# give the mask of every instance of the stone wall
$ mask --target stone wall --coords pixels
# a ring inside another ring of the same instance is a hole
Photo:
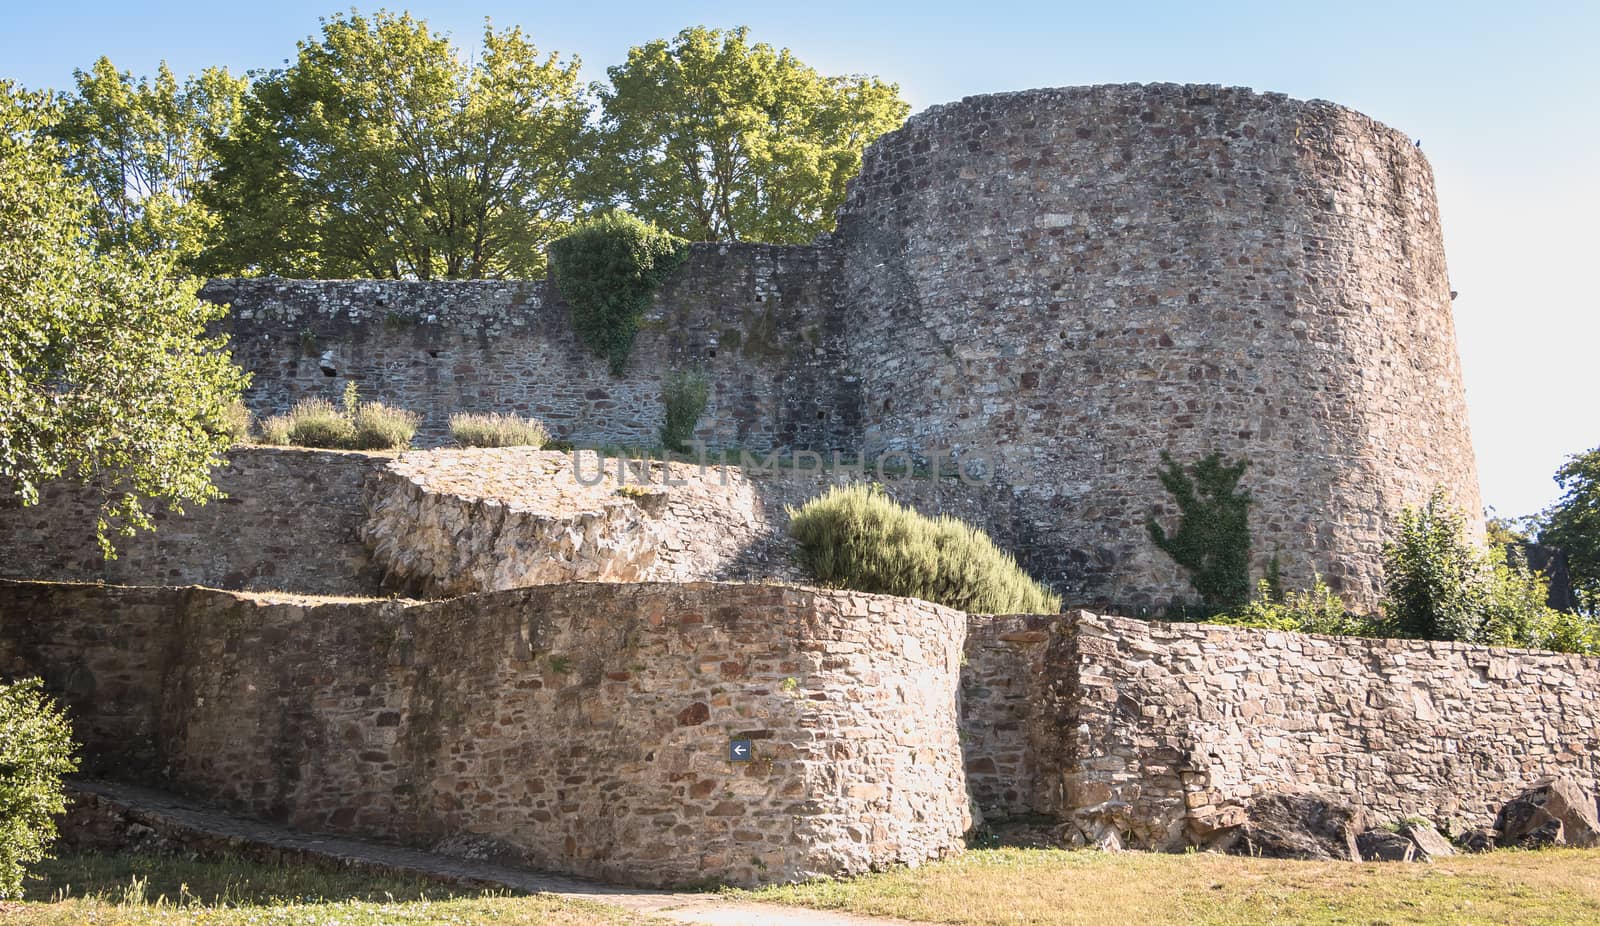
[[[961,680],[961,732],[968,785],[974,802],[987,820],[1060,811],[1059,803],[1043,793],[1048,777],[1040,763],[1036,742],[1050,735],[1040,727],[1045,686],[1044,657],[1056,617],[1039,615],[1000,616],[974,615],[969,618]]]
[[[448,417],[455,412],[512,412],[540,417],[558,437],[590,443],[655,446],[663,418],[662,383],[674,371],[699,370],[710,380],[710,400],[697,434],[711,444],[762,449],[778,446],[854,449],[856,428],[850,381],[837,376],[837,254],[828,247],[696,245],[686,266],[657,294],[622,377],[610,376],[606,362],[579,345],[560,293],[545,281],[307,281],[274,279],[214,280],[202,292],[203,298],[233,306],[224,324],[237,362],[255,375],[245,400],[258,416],[280,413],[304,396],[338,399],[350,381],[368,398],[414,410],[423,416],[418,438],[423,447],[449,442]]]
[[[363,482],[387,459],[386,455],[292,449],[254,448],[234,450],[213,478],[225,497],[201,506],[189,505],[185,514],[156,514],[154,531],[114,539],[117,558],[106,560],[94,537],[98,501],[92,492],[68,483],[44,485],[39,506],[22,507],[12,495],[0,496],[0,578],[32,578],[136,584],[176,585],[197,584],[226,588],[338,595],[372,594],[379,577],[359,533],[366,516],[361,501]]]
[[[1189,591],[1175,566],[1148,541],[1143,523],[1156,510],[1174,514],[1155,475],[1163,449],[1186,461],[1214,452],[1248,459],[1257,571],[1276,553],[1290,582],[1309,585],[1316,570],[1353,605],[1376,603],[1380,548],[1396,512],[1441,484],[1473,516],[1481,510],[1452,321],[1439,215],[1430,166],[1407,137],[1343,107],[1232,88],[1162,84],[1068,88],[979,96],[926,110],[870,148],[840,215],[851,369],[860,374],[865,451],[986,448],[998,458],[1000,475],[1024,496],[1016,511],[1037,525],[1021,557],[1073,601],[1153,608]]]
[[[92,772],[158,785],[306,831],[351,834],[480,855],[537,868],[650,886],[711,881],[752,884],[852,873],[959,852],[969,820],[955,714],[964,619],[958,613],[917,601],[779,586],[580,584],[542,587],[436,602],[328,600],[210,590],[0,582],[0,675],[40,674],[67,704]],[[734,738],[753,743],[753,762],[728,760]]]
[[[982,96],[926,110],[867,149],[834,233],[809,246],[702,245],[656,299],[625,376],[616,378],[575,342],[560,295],[543,282],[213,281],[205,296],[231,303],[236,358],[256,375],[248,399],[259,414],[282,411],[299,395],[337,396],[348,379],[370,396],[423,412],[422,443],[444,443],[451,411],[514,411],[543,417],[559,435],[585,443],[656,444],[662,379],[673,370],[704,369],[713,390],[698,436],[715,446],[791,450],[983,454],[1006,487],[974,519],[1071,603],[1138,614],[1193,595],[1179,569],[1150,543],[1143,524],[1152,513],[1175,514],[1155,476],[1164,449],[1187,462],[1213,452],[1248,458],[1257,571],[1277,554],[1290,584],[1308,584],[1318,572],[1356,608],[1376,605],[1380,549],[1398,509],[1442,485],[1474,518],[1481,509],[1454,336],[1438,209],[1430,166],[1405,135],[1331,103],[1211,86],[1157,84],[1071,88]]]
[[[1254,794],[1315,790],[1368,810],[1381,822],[1417,817],[1472,826],[1491,826],[1500,805],[1547,774],[1567,773],[1592,790],[1600,779],[1600,659],[1447,643],[1331,637],[1125,619],[1079,612],[1048,619],[973,617],[963,687],[969,770],[974,767],[973,729],[994,721],[999,780],[974,776],[974,791],[984,812],[1037,812],[1059,817],[1091,844],[1113,829],[1122,845],[1177,850],[1240,819],[1239,811]]]

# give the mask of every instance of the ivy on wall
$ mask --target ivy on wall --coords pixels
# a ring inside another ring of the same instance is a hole
[[[707,406],[709,397],[709,383],[705,377],[697,373],[677,372],[668,378],[663,389],[664,423],[660,431],[660,438],[664,448],[677,452],[687,452],[695,429]]]
[[[661,283],[688,258],[688,242],[626,213],[611,210],[579,225],[574,231],[550,244],[549,251],[552,279],[570,306],[574,329],[584,344],[596,353],[607,358],[613,375],[621,375],[645,312]]]
[[[1220,454],[1212,453],[1186,468],[1163,451],[1157,476],[1178,505],[1180,516],[1178,527],[1170,533],[1152,516],[1146,523],[1152,541],[1188,572],[1191,585],[1200,596],[1203,607],[1212,614],[1246,603],[1250,596],[1249,560],[1250,542],[1248,513],[1252,500],[1249,491],[1237,488],[1249,461],[1225,462]]]

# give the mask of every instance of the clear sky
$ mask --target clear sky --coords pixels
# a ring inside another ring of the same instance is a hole
[[[1593,266],[1600,258],[1600,2],[1308,3],[1120,2],[948,2],[944,0],[758,3],[602,2],[521,3],[421,0],[392,3],[473,44],[487,15],[498,25],[522,25],[542,49],[579,54],[591,80],[625,57],[628,47],[694,25],[750,25],[756,39],[787,47],[825,73],[866,72],[899,82],[915,109],[981,92],[1093,83],[1171,81],[1239,85],[1344,103],[1420,139],[1437,175],[1475,441],[1485,501],[1504,514],[1529,514],[1555,497],[1551,475],[1566,455],[1599,445],[1600,289]],[[67,87],[73,72],[105,53],[121,68],[148,74],[163,58],[181,75],[215,63],[238,70],[279,66],[339,3],[298,0],[151,0],[0,0],[0,75],[34,87]]]

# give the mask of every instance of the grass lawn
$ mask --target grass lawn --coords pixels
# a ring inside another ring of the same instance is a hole
[[[1003,849],[969,852],[963,859],[840,882],[828,882],[742,893],[748,899],[944,923],[1073,926],[1181,924],[1185,926],[1294,923],[1369,926],[1381,924],[1600,924],[1600,850],[1504,851],[1419,864],[1294,862],[1202,854],[1180,855]]]
[[[0,901],[0,922],[8,926],[151,926],[170,924],[212,924],[226,926],[367,926],[398,924],[589,926],[615,926],[656,921],[593,904],[540,896],[512,896],[463,892],[429,882],[321,870],[297,866],[270,866],[238,861],[192,861],[168,857],[87,854],[66,856],[42,865],[28,883],[26,898],[20,903]]]

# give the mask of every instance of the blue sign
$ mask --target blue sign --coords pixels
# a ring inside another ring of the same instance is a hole
[[[748,739],[734,739],[729,742],[728,757],[730,762],[750,762],[753,757],[752,741]]]

